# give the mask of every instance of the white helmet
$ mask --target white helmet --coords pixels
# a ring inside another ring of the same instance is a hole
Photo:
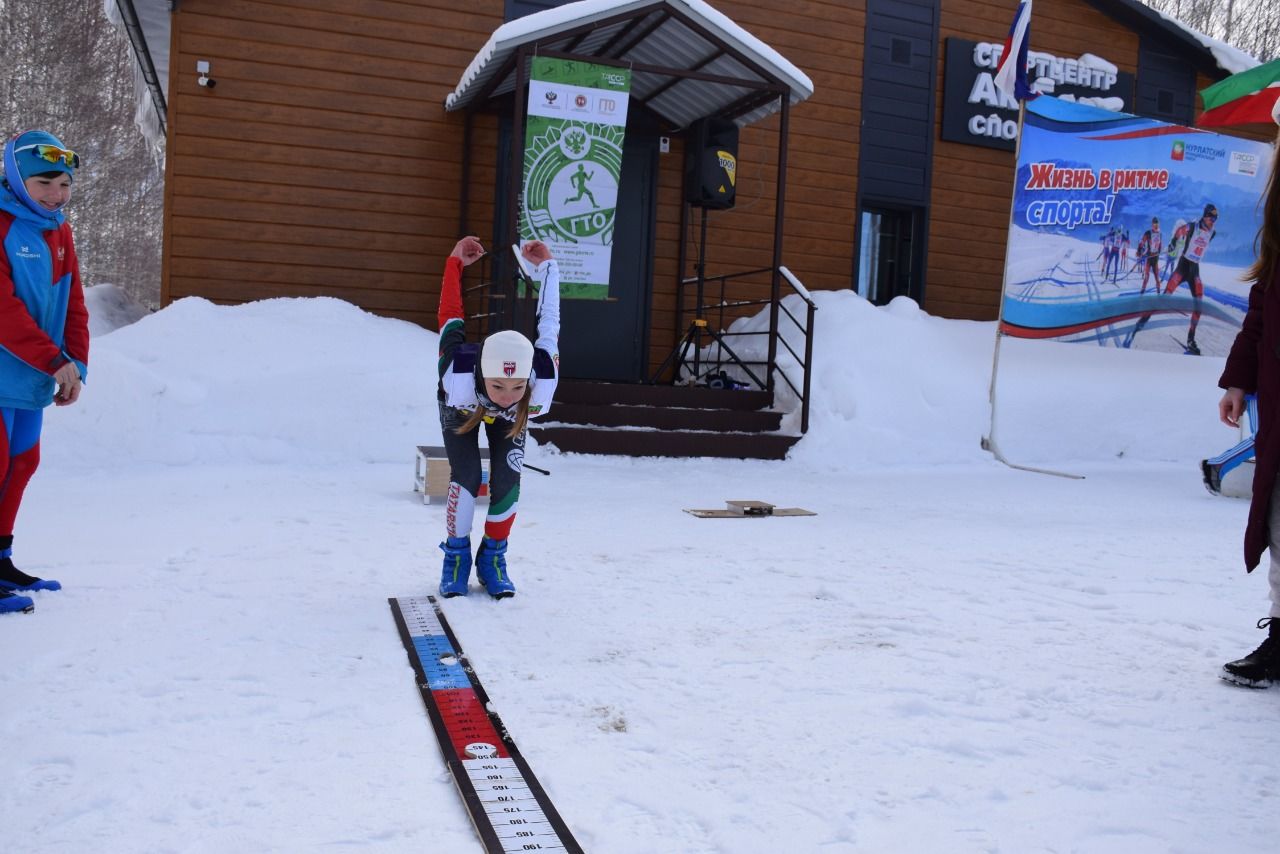
[[[532,374],[534,346],[523,334],[512,330],[496,332],[484,341],[481,352],[480,363],[482,377],[490,379],[529,379]]]

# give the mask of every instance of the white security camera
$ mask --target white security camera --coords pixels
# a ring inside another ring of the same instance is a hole
[[[198,85],[211,89],[216,86],[216,81],[209,77],[210,69],[210,62],[206,60],[197,60]]]

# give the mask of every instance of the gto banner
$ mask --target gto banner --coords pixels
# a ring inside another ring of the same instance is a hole
[[[1258,205],[1269,174],[1269,145],[1043,97],[1028,102],[1016,175],[1001,318],[1003,333],[1016,337],[1043,338],[1197,355],[1226,355],[1243,319],[1250,285],[1240,278],[1254,262],[1253,243],[1262,221]]]
[[[558,262],[564,298],[608,298],[611,253],[630,85],[629,69],[537,56],[532,61],[526,130],[520,234],[522,240],[540,239],[547,242]]]

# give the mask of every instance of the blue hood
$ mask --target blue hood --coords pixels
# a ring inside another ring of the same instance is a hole
[[[42,230],[51,230],[60,227],[65,220],[65,214],[61,211],[57,211],[50,214],[41,214],[34,211],[16,195],[6,176],[0,183],[0,209],[13,214],[16,218],[27,222]]]
[[[4,143],[2,158],[4,175],[10,183],[9,190],[16,198],[38,216],[53,218],[55,214],[50,214],[31,197],[25,188],[24,179],[45,171],[64,172],[74,181],[74,168],[65,163],[55,164],[47,164],[28,151],[18,152],[18,148],[41,144],[54,145],[61,149],[65,147],[58,138],[44,131],[32,130],[17,135]]]

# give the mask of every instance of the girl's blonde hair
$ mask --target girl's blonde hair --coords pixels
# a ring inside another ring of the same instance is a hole
[[[1266,288],[1280,261],[1280,178],[1277,174],[1280,170],[1280,133],[1278,133],[1276,142],[1273,147],[1274,152],[1271,172],[1266,190],[1260,203],[1263,209],[1263,222],[1255,240],[1256,262],[1245,274],[1245,280],[1260,283]]]
[[[528,423],[530,402],[532,389],[532,381],[527,383],[525,391],[517,407],[512,427],[507,433],[507,438],[515,438],[524,431]],[[476,429],[483,420],[488,411],[481,403],[471,412],[466,421],[455,429],[456,434],[461,435]]]

